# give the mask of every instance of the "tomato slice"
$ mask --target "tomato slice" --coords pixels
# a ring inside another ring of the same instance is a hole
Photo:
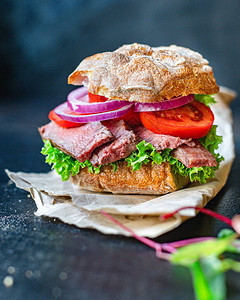
[[[133,111],[133,109],[131,110],[126,114],[120,118],[117,119],[121,119],[124,120],[127,124],[134,125],[140,125],[142,123],[140,119],[139,113]],[[117,120],[116,118],[115,120]]]
[[[60,118],[54,111],[53,109],[52,111],[50,111],[48,116],[50,120],[54,122],[61,127],[65,128],[78,127],[84,124],[85,123],[79,123],[67,121]]]
[[[98,95],[90,93],[89,91],[88,93],[89,99],[89,103],[100,102],[104,102],[108,100],[109,99],[103,96]]]
[[[204,104],[195,100],[185,105],[177,108],[167,110],[152,112],[140,112],[140,118],[144,126],[148,129],[155,133],[162,134],[170,135],[183,138],[192,138],[197,139],[202,137],[206,135],[209,131],[212,126],[214,120],[214,116],[211,110]]]

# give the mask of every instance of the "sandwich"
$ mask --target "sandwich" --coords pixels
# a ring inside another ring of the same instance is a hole
[[[213,125],[214,117],[210,107],[215,101],[212,95],[218,93],[219,89],[208,61],[198,53],[186,48],[173,45],[166,47],[153,47],[136,43],[128,45],[124,45],[113,52],[107,52],[96,54],[87,58],[82,61],[68,79],[69,84],[82,86],[75,89],[67,96],[67,100],[49,112],[50,123],[38,129],[44,142],[42,153],[46,156],[46,160],[64,180],[70,180],[81,189],[98,192],[108,192],[122,194],[154,194],[159,195],[169,193],[185,187],[191,182],[205,183],[209,178],[213,178],[214,174],[223,158],[217,152],[218,146],[222,139],[216,132],[217,126]]]

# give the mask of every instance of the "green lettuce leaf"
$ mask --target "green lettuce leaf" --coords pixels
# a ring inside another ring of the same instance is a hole
[[[49,140],[44,140],[44,145],[41,152],[42,154],[46,155],[46,157],[45,162],[49,164],[50,166],[52,163],[52,169],[54,168],[57,172],[62,178],[63,181],[69,180],[68,179],[70,175],[75,175],[79,172],[80,168],[88,167],[89,172],[91,173],[95,173],[96,174],[100,172],[101,165],[98,167],[94,167],[88,159],[84,162],[80,162],[72,157],[61,151],[53,146]]]
[[[113,167],[113,172],[116,172],[118,164],[116,160],[115,162],[110,163],[110,165],[114,166]]]
[[[195,100],[199,101],[199,102],[203,103],[207,106],[209,107],[211,105],[215,103],[216,103],[216,102],[212,95],[196,94],[194,96]]]
[[[217,150],[219,146],[220,143],[222,143],[222,137],[217,135],[216,131],[217,129],[217,125],[213,125],[210,130],[208,134],[204,137],[200,139],[199,139],[202,145],[209,151],[214,154],[215,154],[215,150]]]

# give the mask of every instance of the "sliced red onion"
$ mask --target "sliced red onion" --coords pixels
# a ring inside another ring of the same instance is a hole
[[[81,88],[76,89],[69,94],[67,100],[68,106],[72,111],[85,114],[88,113],[99,113],[118,109],[119,108],[123,107],[129,104],[129,101],[112,100],[104,102],[89,103],[88,91],[85,87],[81,87]]]
[[[155,111],[164,110],[170,109],[182,106],[194,100],[194,95],[187,95],[189,96],[184,96],[176,98],[172,98],[172,99],[161,102],[145,103],[135,103],[134,111],[137,112]]]
[[[78,123],[86,123],[90,122],[101,121],[118,118],[128,113],[132,108],[133,104],[129,104],[124,106],[119,109],[118,109],[111,111],[107,111],[103,113],[88,114],[78,115],[69,113],[69,108],[67,102],[64,102],[64,103],[58,106],[54,109],[54,111],[58,116],[64,120],[65,120]]]

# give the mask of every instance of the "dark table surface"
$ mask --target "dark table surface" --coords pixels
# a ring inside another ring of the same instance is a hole
[[[25,191],[18,189],[10,182],[3,170],[7,168],[13,171],[36,172],[46,172],[50,169],[44,162],[44,158],[40,153],[42,143],[38,135],[37,126],[42,125],[47,122],[47,113],[55,104],[60,103],[59,99],[3,99],[0,111],[0,166],[0,186],[1,190],[0,213],[0,299],[92,299],[194,299],[190,274],[184,268],[174,267],[167,262],[157,259],[153,250],[133,239],[119,236],[107,236],[93,230],[81,229],[64,224],[54,219],[36,217],[33,213],[37,210],[34,202]],[[236,157],[227,184],[221,191],[206,207],[213,209],[230,217],[240,212],[240,186],[239,182],[240,150],[240,107],[237,100],[232,105],[235,122],[234,126],[236,149]],[[196,217],[187,221],[178,228],[156,239],[159,242],[208,235],[215,235],[226,225],[200,214]],[[227,275],[228,299],[240,299],[239,275],[229,271]],[[4,278],[9,275],[14,279],[13,285],[7,288],[3,283]]]

